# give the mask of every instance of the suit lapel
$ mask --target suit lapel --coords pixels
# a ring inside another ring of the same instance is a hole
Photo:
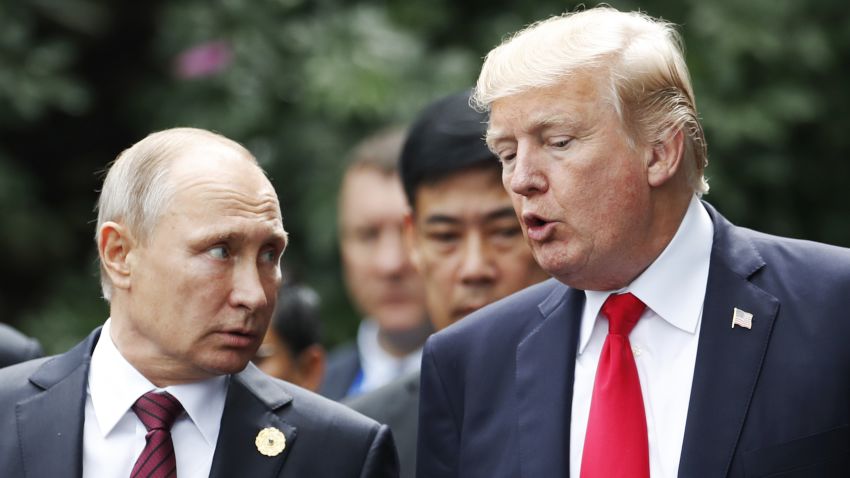
[[[30,378],[30,382],[44,391],[16,404],[17,432],[20,436],[21,450],[27,476],[49,476],[82,477],[82,456],[83,426],[85,414],[86,389],[91,352],[99,336],[99,328],[84,341],[66,353],[46,361]]]
[[[715,225],[715,235],[701,325],[698,349],[678,476],[711,477],[727,476],[760,372],[779,304],[778,300],[749,281],[750,277],[763,267],[764,263],[750,241],[711,208],[707,206]],[[731,326],[734,308],[753,314],[752,329]]]
[[[243,372],[231,378],[210,474],[210,478],[224,478],[236,476],[267,477],[275,477],[280,475],[281,468],[290,452],[296,437],[296,428],[279,418],[274,411],[290,402],[293,398],[276,385],[274,381],[250,364]],[[282,432],[285,437],[285,445],[281,453],[275,456],[267,456],[260,453],[256,440],[260,431],[270,427]]]
[[[538,306],[543,319],[519,344],[516,351],[516,390],[518,402],[519,460],[523,477],[569,476],[569,432],[575,358],[579,325],[584,298],[583,292],[560,285]]]

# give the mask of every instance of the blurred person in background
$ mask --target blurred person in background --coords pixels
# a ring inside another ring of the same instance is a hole
[[[41,357],[43,354],[42,348],[38,340],[25,335],[10,326],[0,323],[0,368],[17,363]]]
[[[400,128],[391,128],[372,135],[356,146],[352,153],[340,187],[338,207],[338,222],[344,281],[351,300],[362,317],[355,342],[343,345],[331,352],[320,393],[332,399],[340,399],[374,389],[406,373],[419,368],[422,345],[432,330],[425,311],[424,292],[421,280],[412,265],[403,244],[403,226],[407,205],[398,173],[398,162],[406,131]]]
[[[324,373],[326,354],[321,342],[320,300],[318,294],[309,286],[297,284],[284,284],[278,294],[277,305],[266,335],[253,361],[261,370],[269,375],[295,384],[312,391],[317,391]]]
[[[263,374],[250,362],[266,332],[281,282],[280,259],[288,241],[276,192],[253,156],[241,145],[220,135],[193,128],[177,128],[151,134],[120,154],[110,167],[99,198],[96,237],[104,296],[109,303],[110,317],[85,340],[66,353],[0,369],[0,430],[0,461],[4,476],[39,478],[56,477],[196,477],[397,477],[396,456],[388,428],[321,396]]]
[[[411,212],[406,221],[406,234],[413,262],[425,284],[428,312],[436,330],[443,329],[477,309],[519,290],[548,278],[535,262],[523,234],[509,197],[502,184],[500,163],[484,143],[487,117],[469,107],[469,91],[442,98],[424,109],[412,126],[401,157],[400,173]],[[415,371],[381,388],[344,402],[356,410],[390,426],[398,449],[401,476],[411,478],[415,475],[416,445],[419,396],[419,372]]]

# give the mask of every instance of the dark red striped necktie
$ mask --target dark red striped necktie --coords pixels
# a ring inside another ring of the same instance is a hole
[[[600,355],[594,386],[581,465],[581,478],[649,478],[648,440],[645,413],[639,378],[629,339],[629,335],[645,309],[644,303],[630,293],[609,296],[600,312],[609,319],[609,330]]]
[[[167,392],[156,392],[150,391],[141,396],[131,407],[148,431],[145,437],[147,443],[135,464],[131,474],[131,478],[157,478],[176,477],[176,459],[170,430],[175,420],[183,413],[184,409],[178,400]]]

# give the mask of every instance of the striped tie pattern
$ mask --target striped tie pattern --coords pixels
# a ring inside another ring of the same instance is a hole
[[[167,392],[156,392],[150,391],[141,396],[131,408],[148,430],[145,437],[146,445],[142,451],[133,468],[130,478],[163,478],[176,476],[176,459],[170,430],[175,420],[183,413],[184,409],[178,400]]]

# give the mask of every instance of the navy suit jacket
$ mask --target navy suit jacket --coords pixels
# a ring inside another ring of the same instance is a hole
[[[353,384],[361,372],[361,368],[359,352],[355,343],[351,342],[342,345],[333,350],[329,355],[324,375],[318,392],[323,396],[333,400],[339,401],[346,397]]]
[[[415,478],[415,472],[419,401],[420,370],[416,370],[376,389],[343,401],[347,405],[353,409],[381,423],[389,426],[392,432],[398,454],[400,478]]]
[[[267,376],[250,363],[242,373],[231,376],[210,476],[220,478],[243,476],[258,477],[397,477],[397,461],[391,435],[388,428],[331,401],[287,383]],[[0,370],[0,469],[0,475],[18,478],[80,477],[82,473],[82,447],[87,381],[91,354],[100,332],[99,328],[84,341],[65,354],[23,363]],[[256,434],[265,427],[275,427],[283,432],[286,442],[285,450],[275,458],[258,453],[255,443]]]
[[[816,243],[780,238],[733,226],[706,204],[714,224],[714,237],[698,349],[679,470],[680,477],[850,477],[850,250]],[[575,360],[584,293],[550,279],[481,310],[428,339],[423,356],[417,470],[419,478],[487,477],[548,478],[569,477],[570,417]],[[734,307],[753,314],[752,330],[731,326]]]

